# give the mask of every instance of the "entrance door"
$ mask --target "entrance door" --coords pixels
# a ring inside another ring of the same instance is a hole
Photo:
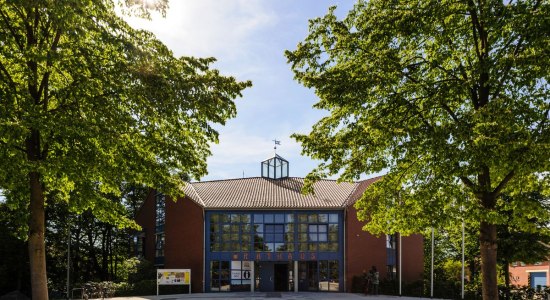
[[[278,263],[274,265],[274,287],[275,291],[288,291],[288,263]]]
[[[274,263],[270,262],[260,262],[259,267],[260,268],[259,272],[260,276],[259,283],[259,288],[261,292],[273,292],[275,288],[274,283]]]

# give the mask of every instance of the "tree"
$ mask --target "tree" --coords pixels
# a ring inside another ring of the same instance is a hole
[[[546,217],[544,219],[522,214],[518,214],[509,208],[503,209],[503,213],[508,217],[505,222],[497,226],[499,245],[501,249],[498,253],[497,261],[501,266],[503,273],[506,289],[505,298],[510,300],[510,274],[509,267],[512,262],[536,263],[547,259],[550,251],[547,245],[550,241],[550,216],[548,216],[550,209],[550,204],[547,199],[544,199],[540,193],[527,192],[515,196],[521,197],[520,201],[531,210],[547,211]],[[504,194],[502,197],[503,202],[507,204],[513,203],[514,199]],[[518,223],[526,224],[520,228],[526,229],[523,231],[517,231]]]
[[[383,179],[374,184],[357,204],[366,229],[374,233],[393,232],[423,232],[428,227],[440,227],[453,218],[466,218],[468,224],[478,223],[483,279],[483,299],[497,299],[497,226],[504,218],[498,211],[503,191],[512,196],[522,190],[548,192],[550,161],[549,90],[550,58],[550,4],[546,0],[506,1],[447,1],[372,0],[358,2],[343,20],[338,20],[332,7],[327,15],[310,21],[309,36],[292,51],[287,51],[286,55],[298,81],[307,87],[314,89],[319,98],[316,108],[327,110],[330,114],[315,124],[309,134],[294,134],[295,138],[302,143],[303,152],[323,162],[307,176],[309,182],[338,173],[340,180],[354,180],[364,173],[387,172]],[[513,207],[514,213],[537,214],[518,200]]]
[[[0,295],[4,295],[15,290],[19,291],[29,296],[30,288],[29,283],[28,254],[24,251],[27,247],[26,242],[16,236],[26,234],[20,230],[18,219],[22,217],[20,212],[14,212],[9,209],[6,204],[0,201],[0,229],[0,256],[3,258],[0,261]]]
[[[5,190],[9,208],[28,212],[28,238],[33,299],[48,299],[44,247],[44,216],[45,198],[67,202],[72,212],[82,212],[89,209],[101,220],[119,226],[136,226],[132,221],[124,217],[124,207],[118,202],[110,201],[108,195],[118,195],[121,182],[154,187],[173,195],[181,194],[182,179],[174,175],[183,171],[196,179],[206,173],[206,157],[210,154],[209,145],[219,139],[213,123],[224,124],[227,119],[236,116],[236,108],[233,101],[251,82],[238,82],[235,78],[222,76],[217,70],[210,69],[213,58],[202,59],[189,57],[178,58],[149,32],[131,29],[115,12],[115,0],[78,1],[74,0],[48,1],[20,0],[0,0],[0,116],[0,189]]]

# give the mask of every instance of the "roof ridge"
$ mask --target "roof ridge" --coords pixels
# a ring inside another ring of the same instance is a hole
[[[345,199],[343,203],[343,207],[347,207],[348,205],[348,203],[351,197],[356,191],[360,185],[360,182],[356,182],[358,181],[354,182],[354,187]]]
[[[382,175],[378,175],[380,176],[377,176],[361,180],[355,182],[355,186],[344,202],[344,206],[348,206],[351,199],[350,199],[352,195],[354,195],[357,190],[361,185],[363,183],[368,181],[372,181],[371,184],[377,181],[384,176]],[[370,186],[370,184],[366,187]],[[354,203],[356,202],[355,200]]]
[[[305,177],[290,176],[288,177],[276,179],[263,177],[259,176],[252,176],[254,177],[238,178],[233,178],[219,179],[202,181],[187,182],[191,184],[200,183],[220,182],[227,181],[234,181],[252,179],[262,179],[271,180],[292,179],[305,179]],[[320,181],[331,181],[335,182],[339,180],[336,179],[320,179],[315,182]],[[352,182],[355,183],[357,182]]]
[[[193,185],[189,182],[186,182],[185,185],[184,190],[185,188],[185,187],[189,186],[194,194],[198,199],[200,205],[202,205],[202,207],[206,207],[206,205],[204,201],[200,195],[196,190]],[[190,195],[185,195],[192,199],[194,198],[189,196]]]

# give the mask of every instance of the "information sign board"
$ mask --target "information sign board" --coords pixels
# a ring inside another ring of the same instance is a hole
[[[159,285],[189,285],[189,293],[191,293],[191,269],[157,269],[157,296],[159,293]]]

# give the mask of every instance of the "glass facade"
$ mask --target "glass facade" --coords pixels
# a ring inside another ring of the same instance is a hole
[[[339,213],[220,213],[215,212],[210,214],[209,230],[210,252],[239,252],[250,251],[273,252],[314,251],[337,252],[339,247]]]
[[[155,197],[155,265],[164,265],[164,252],[165,236],[164,232],[165,218],[165,195],[159,193]]]
[[[289,176],[289,162],[283,158],[276,154],[275,156],[262,162],[261,165],[261,171],[262,177],[268,178],[275,179],[285,178]]]
[[[340,243],[343,242],[343,216],[341,211],[206,211],[207,239],[207,290],[212,291],[250,291],[252,283],[258,289],[263,291],[278,290],[283,291],[294,290],[294,286],[298,284],[298,290],[309,291],[343,291],[341,283],[343,279],[343,248]]]
[[[396,263],[397,261],[396,255],[397,243],[397,234],[392,234],[394,235],[386,235],[386,246],[387,268],[387,275],[389,279],[396,279],[397,267]]]

